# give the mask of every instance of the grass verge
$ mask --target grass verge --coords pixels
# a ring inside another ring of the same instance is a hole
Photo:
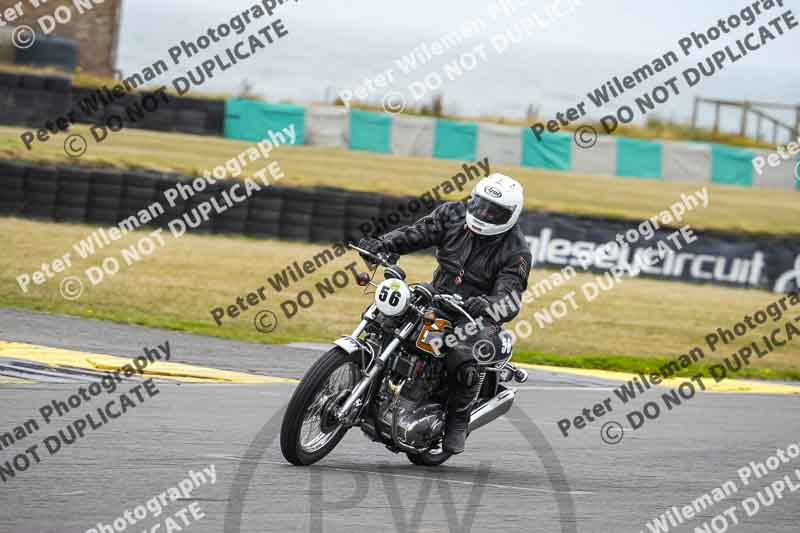
[[[295,260],[300,263],[332,248],[320,245],[220,236],[188,235],[178,239],[164,234],[164,246],[128,266],[120,254],[148,233],[135,232],[101,250],[96,256],[79,259],[71,246],[96,228],[0,217],[0,305],[170,329],[204,335],[264,343],[283,343],[295,341],[328,342],[353,330],[362,311],[373,299],[352,283],[324,297],[318,285],[353,262],[361,269],[360,259],[353,253],[334,258],[301,280],[277,291],[270,281]],[[589,301],[582,295],[582,286],[595,280],[596,275],[581,273],[524,308],[520,316],[534,324],[532,335],[518,340],[514,358],[522,362],[636,372],[652,372],[696,346],[705,347],[705,357],[697,367],[686,368],[686,374],[701,371],[772,330],[767,324],[737,342],[711,352],[705,346],[704,337],[719,327],[731,328],[735,323],[779,298],[768,292],[642,279],[625,279],[621,284]],[[757,360],[735,377],[800,380],[800,344],[790,343],[765,357]],[[69,252],[73,266],[23,294],[15,278],[24,273],[29,273]],[[574,290],[579,307],[551,325],[538,326],[533,315]],[[213,321],[210,309],[228,306],[263,286],[266,300],[239,312],[239,317],[225,317],[219,327]],[[410,281],[429,281],[436,262],[430,256],[412,255],[401,259]],[[94,286],[86,278],[85,269],[99,265],[106,256],[118,259],[121,271]],[[288,319],[282,311],[282,303],[295,300],[301,291],[309,291],[316,298],[313,306]],[[65,276],[81,277],[85,290],[79,301],[68,301],[60,297],[59,286]],[[257,331],[252,321],[261,310],[272,310],[279,318],[278,329],[268,334]],[[549,272],[537,270],[531,276],[531,285],[543,279]]]

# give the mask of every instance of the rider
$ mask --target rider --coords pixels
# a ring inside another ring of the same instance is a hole
[[[372,253],[386,252],[404,254],[435,246],[439,265],[434,274],[433,285],[438,291],[460,295],[465,301],[463,308],[483,326],[471,335],[459,335],[459,341],[447,353],[449,388],[444,449],[455,454],[463,452],[469,422],[470,408],[478,393],[479,381],[479,358],[472,351],[509,354],[511,342],[504,343],[500,325],[513,319],[519,312],[519,296],[527,287],[532,257],[523,233],[517,222],[523,208],[523,188],[518,182],[507,176],[495,173],[479,181],[474,188],[466,205],[462,202],[446,202],[412,225],[400,227],[378,238],[361,239],[358,246]],[[493,350],[488,349],[487,341],[492,343]]]

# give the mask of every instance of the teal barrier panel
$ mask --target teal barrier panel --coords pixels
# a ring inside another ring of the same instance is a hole
[[[354,109],[349,112],[349,125],[350,149],[355,150],[363,150],[380,153],[391,154],[391,138],[392,120],[391,115],[375,113]]]
[[[457,122],[444,120],[437,120],[435,130],[433,158],[452,159],[470,161],[475,161],[476,159],[478,132],[478,125],[474,123]]]
[[[800,192],[800,155],[798,155],[796,165],[794,170],[795,182],[795,190],[799,192]]]
[[[283,136],[283,140],[277,140],[282,144],[304,144],[304,134],[305,110],[303,106],[288,104],[280,104],[241,99],[228,99],[225,104],[225,118],[224,131],[225,137],[256,142],[265,139],[271,139],[270,134],[277,139],[278,132]],[[295,137],[293,142],[286,133],[292,125],[294,127]]]
[[[662,145],[657,142],[619,137],[617,141],[617,161],[616,176],[662,179],[662,158],[663,152]]]
[[[557,170],[571,170],[571,144],[572,136],[567,134],[544,132],[540,141],[529,128],[522,128],[522,165],[524,166]]]
[[[750,150],[723,146],[714,144],[712,147],[712,183],[719,184],[734,185],[746,187],[752,187],[753,177],[753,171],[752,160],[755,154]]]

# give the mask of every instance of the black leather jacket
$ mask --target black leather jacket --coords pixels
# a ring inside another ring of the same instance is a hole
[[[387,251],[404,254],[435,246],[439,266],[434,274],[433,285],[437,290],[461,295],[464,299],[474,296],[484,296],[491,305],[505,298],[509,298],[513,304],[498,323],[509,322],[519,313],[516,303],[527,287],[532,257],[523,233],[518,224],[501,235],[484,237],[477,235],[466,227],[466,205],[461,202],[448,202],[441,205],[432,212],[412,225],[400,227],[380,237]],[[460,276],[462,283],[456,284],[456,278]]]

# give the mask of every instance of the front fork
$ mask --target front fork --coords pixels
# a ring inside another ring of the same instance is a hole
[[[400,331],[396,332],[395,336],[378,357],[373,362],[369,370],[366,374],[359,382],[336,413],[336,417],[342,422],[353,423],[349,418],[354,405],[366,392],[374,381],[380,377],[389,358],[399,345],[406,340],[414,328],[415,322],[407,322]],[[358,337],[366,326],[367,321],[363,320],[350,337],[354,339]]]

